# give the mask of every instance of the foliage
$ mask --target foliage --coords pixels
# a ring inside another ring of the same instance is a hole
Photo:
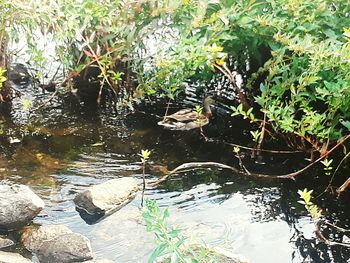
[[[256,122],[257,120],[254,115],[253,112],[253,108],[251,108],[246,111],[243,109],[243,105],[241,104],[240,103],[237,107],[233,106],[230,107],[232,111],[232,112],[231,116],[235,116],[240,115],[245,119],[249,119],[252,122]]]
[[[300,197],[302,200],[298,202],[304,205],[306,209],[309,213],[313,219],[319,219],[322,215],[322,210],[312,203],[311,198],[313,190],[308,191],[307,189],[302,190],[304,191],[298,190],[298,193]]]
[[[141,162],[144,164],[147,162],[151,154],[151,151],[147,149],[145,150],[142,149],[140,154],[138,154],[141,158]]]
[[[324,142],[328,139],[335,140],[347,133],[343,126],[339,126],[340,120],[346,121],[349,117],[349,57],[349,51],[345,36],[348,29],[343,30],[348,24],[346,15],[349,9],[346,1],[331,2],[320,0],[312,2],[275,0],[277,1],[198,1],[192,7],[192,16],[182,21],[185,25],[180,29],[180,37],[175,47],[163,57],[155,69],[153,86],[167,87],[171,90],[163,93],[178,93],[178,88],[184,81],[199,72],[206,72],[213,69],[219,58],[231,57],[240,62],[248,59],[252,61],[261,59],[259,48],[265,46],[270,49],[271,56],[262,67],[252,74],[246,91],[249,96],[255,95],[255,99],[262,113],[266,114],[267,120],[275,131],[294,134],[304,138],[317,148],[317,141]],[[252,108],[245,111],[239,106],[232,109],[244,116],[255,120]],[[264,76],[264,81],[259,83],[260,76]],[[242,53],[248,55],[241,59]]]
[[[261,122],[256,116],[265,115],[267,124],[276,132],[296,135],[308,141],[315,150],[320,150],[323,144],[335,141],[349,132],[350,114],[350,30],[348,20],[350,8],[347,0],[334,1],[324,0],[309,1],[291,0],[237,0],[195,0],[177,1],[173,0],[119,1],[68,0],[48,1],[14,1],[4,0],[0,5],[4,15],[0,21],[0,36],[19,41],[20,31],[25,33],[35,63],[43,68],[47,62],[43,50],[36,45],[38,38],[45,36],[54,41],[57,55],[68,70],[78,74],[90,67],[100,68],[97,80],[104,86],[109,86],[117,96],[135,100],[150,96],[159,96],[174,100],[179,93],[183,91],[186,82],[194,78],[208,79],[219,69],[234,60],[237,70],[245,74],[246,82],[244,93],[250,102],[250,109],[239,105],[232,106],[233,115],[240,115],[257,123]],[[136,89],[130,83],[132,72],[136,74],[138,81]]]
[[[250,131],[251,134],[253,138],[254,142],[258,142],[260,137],[261,137],[262,132],[258,130],[254,131]]]
[[[330,175],[332,170],[333,170],[333,167],[331,166],[333,161],[333,159],[326,159],[328,158],[325,159],[322,161],[321,162],[324,166],[325,175],[329,176]]]
[[[347,14],[350,8],[346,0],[334,2],[322,0],[312,2],[279,0],[261,1],[225,1],[187,1],[186,12],[180,5],[169,14],[170,21],[167,25],[178,33],[169,52],[159,50],[153,59],[154,65],[150,70],[145,70],[143,86],[151,94],[157,91],[172,99],[180,92],[186,80],[199,74],[213,74],[216,65],[226,64],[228,56],[239,63],[259,61],[262,66],[252,73],[247,81],[246,94],[258,104],[261,114],[266,114],[266,119],[275,131],[300,136],[310,143],[317,151],[321,148],[320,144],[338,139],[348,132],[348,128],[340,123],[347,123],[350,117],[350,91],[349,34]],[[253,113],[255,108],[245,109],[240,105],[232,108],[234,111],[233,115],[240,114],[254,122],[258,121]],[[270,54],[268,59],[264,62],[260,49],[266,47]]]
[[[0,67],[0,91],[2,87],[4,82],[5,82],[7,78],[6,79],[5,74],[6,70]]]
[[[167,208],[162,212],[157,205],[156,201],[147,199],[146,202],[146,206],[143,212],[143,217],[147,226],[147,231],[152,232],[156,235],[157,245],[147,262],[156,262],[157,259],[162,259],[162,262],[176,262],[207,263],[222,262],[221,259],[223,257],[210,249],[203,247],[192,247],[185,242],[188,239],[180,228],[169,227],[167,223],[169,216],[169,212]]]
[[[181,250],[181,246],[183,245],[186,238],[181,234],[181,230],[176,228],[169,228],[166,223],[167,218],[169,217],[169,212],[166,208],[163,213],[160,210],[155,201],[146,200],[146,209],[143,213],[143,217],[147,225],[147,231],[151,231],[154,232],[157,238],[158,245],[150,257],[148,262],[155,262],[156,258],[169,254],[170,254],[171,262],[185,262],[186,257]]]

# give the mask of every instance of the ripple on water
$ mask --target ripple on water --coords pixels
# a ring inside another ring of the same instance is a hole
[[[137,171],[141,169],[141,164],[128,161],[124,155],[120,155],[104,154],[100,153],[95,156],[84,155],[80,155],[79,160],[73,163],[70,167],[68,171],[75,175],[78,175],[90,177],[98,177],[111,178],[117,176],[125,176],[134,174],[136,170]]]
[[[207,245],[211,247],[218,247],[233,253],[243,254],[252,262],[262,263],[267,262],[297,262],[298,253],[292,243],[292,237],[298,234],[284,219],[280,201],[283,195],[278,187],[260,187],[253,186],[243,189],[237,181],[220,183],[211,181],[206,183],[193,181],[183,183],[186,178],[179,177],[171,180],[170,185],[181,183],[180,190],[172,190],[164,186],[146,190],[145,196],[156,200],[160,208],[169,207],[170,215],[169,222],[170,226],[180,226],[190,241]],[[110,216],[93,225],[87,225],[75,210],[73,199],[76,193],[85,189],[89,186],[97,184],[109,179],[126,175],[134,175],[141,184],[140,164],[134,162],[130,156],[100,153],[92,156],[84,154],[66,170],[52,175],[56,181],[55,188],[41,188],[41,194],[47,205],[41,216],[35,222],[44,223],[65,224],[73,230],[86,236],[90,239],[94,253],[99,257],[108,258],[118,262],[146,262],[151,252],[155,247],[154,234],[147,232],[140,210],[141,198],[140,194],[129,204]],[[312,238],[313,234],[313,227],[308,218],[301,219],[299,224],[307,237]],[[230,192],[227,187],[232,187]]]

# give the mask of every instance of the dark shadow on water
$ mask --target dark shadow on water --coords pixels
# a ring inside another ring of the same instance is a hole
[[[221,143],[224,141],[253,147],[246,123],[240,120],[218,117],[204,129],[204,134],[217,141],[207,143],[197,130],[182,132],[167,131],[156,125],[157,118],[147,114],[139,113],[122,116],[95,111],[86,112],[82,111],[72,114],[61,108],[54,111],[47,110],[30,117],[30,124],[18,127],[15,121],[6,128],[9,135],[1,138],[1,147],[0,164],[5,169],[0,178],[15,182],[28,184],[45,199],[47,217],[36,219],[46,223],[63,222],[75,230],[89,236],[100,255],[112,258],[120,262],[130,262],[131,254],[147,255],[150,251],[133,251],[133,245],[126,247],[128,239],[134,239],[131,224],[119,233],[113,233],[113,220],[118,220],[118,213],[126,213],[124,209],[106,218],[104,214],[90,215],[76,212],[73,200],[75,194],[94,184],[99,183],[109,178],[133,175],[140,183],[142,179],[138,154],[143,148],[152,150],[150,165],[170,170],[185,162],[202,161],[214,161],[239,167],[231,146]],[[350,255],[350,250],[339,246],[330,247],[318,240],[313,232],[312,223],[303,205],[298,203],[299,198],[297,191],[305,188],[314,189],[314,197],[320,195],[327,185],[328,179],[323,173],[323,167],[316,167],[294,181],[265,181],[234,174],[228,171],[214,169],[208,170],[192,171],[174,176],[156,188],[147,190],[145,195],[158,201],[161,208],[168,207],[175,209],[174,217],[182,216],[187,221],[210,226],[213,236],[220,230],[241,242],[241,251],[257,262],[264,262],[272,258],[270,248],[275,246],[276,236],[282,240],[278,246],[286,262],[348,262]],[[242,158],[249,171],[271,174],[287,173],[303,167],[307,162],[301,154],[286,155],[262,154],[259,164],[251,155],[251,151],[241,150]],[[348,193],[338,199],[333,194],[325,193],[314,200],[329,221],[343,228],[350,229],[350,210]],[[325,229],[325,235],[333,240],[342,241],[347,240],[345,234],[337,233],[332,229]],[[349,174],[350,168],[344,168],[337,177],[335,183],[341,182]],[[146,176],[148,180],[155,180],[164,174],[150,170]],[[10,144],[8,140],[10,136],[19,136],[22,141],[17,144]],[[112,231],[111,237],[104,239],[98,234]],[[138,206],[140,200],[136,200],[126,207]],[[215,237],[213,242],[222,242],[222,237]],[[164,109],[152,112],[161,116]],[[237,232],[247,227],[248,232]],[[230,129],[223,129],[228,122]],[[147,259],[140,257],[141,263]],[[258,243],[260,237],[262,242]]]

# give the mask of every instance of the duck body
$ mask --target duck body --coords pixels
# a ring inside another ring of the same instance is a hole
[[[213,101],[211,97],[207,97],[203,102],[204,106],[203,109],[205,113],[199,113],[192,109],[188,108],[180,110],[170,115],[164,117],[163,121],[158,122],[158,125],[162,126],[167,129],[174,130],[179,130],[183,131],[203,127],[209,123],[209,119],[212,115],[210,108],[210,105]]]

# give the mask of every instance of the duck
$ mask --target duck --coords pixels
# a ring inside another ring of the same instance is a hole
[[[171,130],[175,130],[184,131],[191,130],[196,128],[200,128],[208,124],[212,115],[211,107],[215,101],[212,96],[206,96],[203,101],[203,107],[201,111],[197,111],[193,109],[189,108],[183,109],[176,112],[168,116],[164,116],[163,120],[158,122],[158,125],[162,126],[167,129]]]

